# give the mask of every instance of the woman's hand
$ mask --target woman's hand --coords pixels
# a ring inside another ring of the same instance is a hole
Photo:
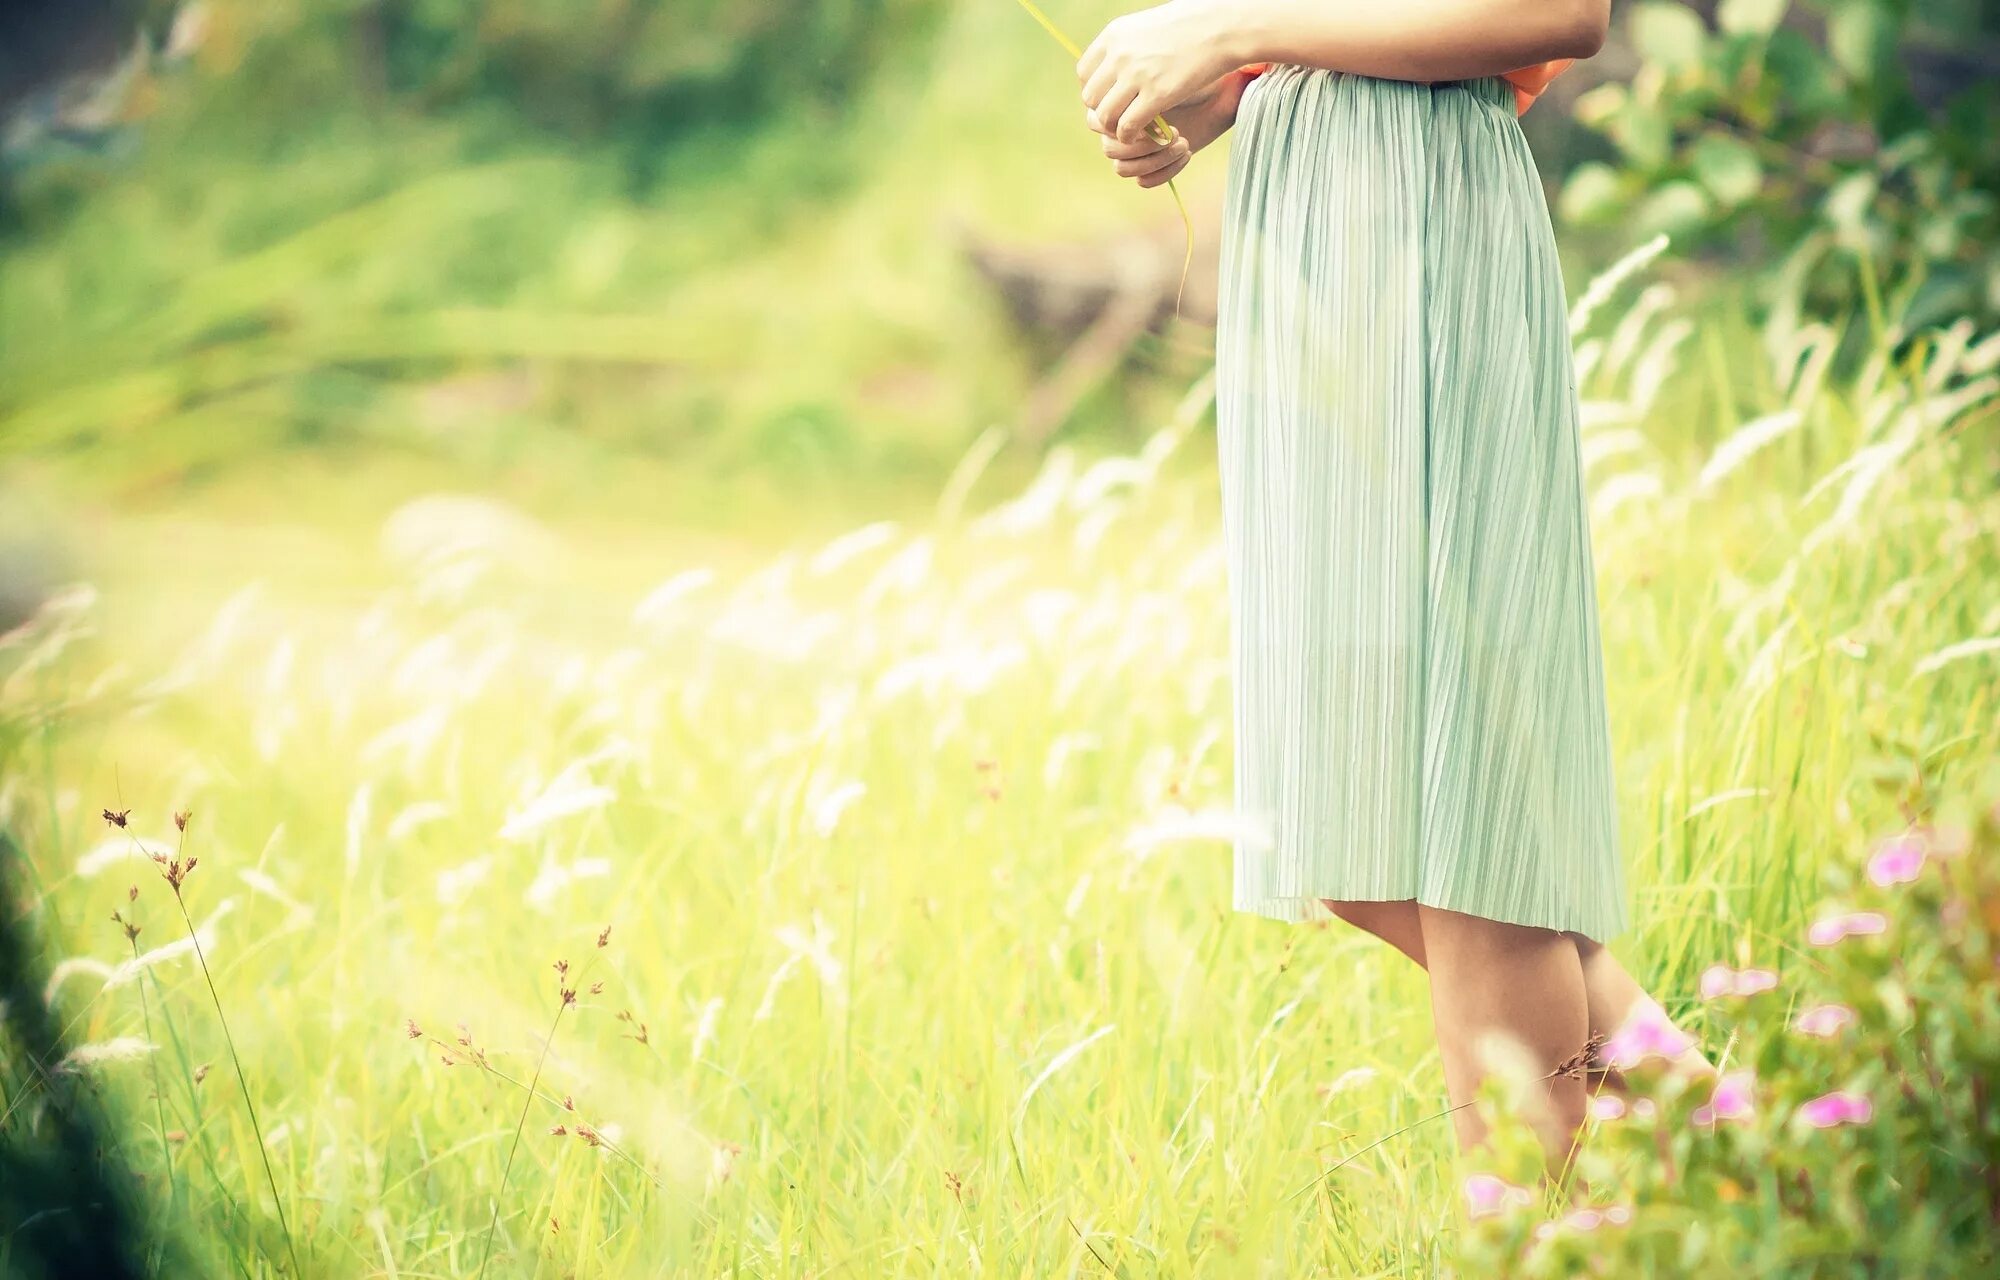
[[[1191,98],[1162,113],[1172,132],[1164,142],[1150,132],[1142,132],[1138,140],[1130,143],[1100,129],[1103,150],[1119,176],[1133,179],[1143,188],[1157,187],[1175,178],[1196,152],[1214,141],[1233,124],[1243,88],[1252,77],[1240,70],[1228,73]],[[1093,115],[1087,112],[1093,128],[1097,126]]]
[[[1186,166],[1193,154],[1188,138],[1176,130],[1164,144],[1150,134],[1143,134],[1137,142],[1128,143],[1108,134],[1102,139],[1104,154],[1111,160],[1118,176],[1134,179],[1141,188],[1152,188],[1170,181]]]
[[[1120,17],[1109,23],[1084,52],[1077,67],[1084,103],[1091,113],[1092,128],[1127,144],[1138,145],[1154,118],[1198,95],[1231,68],[1220,60],[1217,47],[1223,28],[1216,5],[1209,0],[1172,0],[1165,4]]]

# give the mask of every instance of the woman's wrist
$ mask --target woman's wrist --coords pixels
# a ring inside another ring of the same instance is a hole
[[[1258,33],[1263,29],[1265,4],[1260,0],[1175,0],[1201,11],[1201,19],[1205,27],[1204,46],[1211,54],[1218,77],[1248,65],[1269,60]]]

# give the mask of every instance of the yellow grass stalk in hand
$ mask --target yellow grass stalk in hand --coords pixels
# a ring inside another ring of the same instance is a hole
[[[1166,184],[1183,223],[1185,243],[1183,267],[1177,292],[1175,309],[1178,316],[1191,264],[1194,242],[1192,221],[1183,198],[1175,182],[1170,179]],[[1076,60],[1082,60],[1084,50],[1054,23],[1032,0],[1017,0],[1023,9]],[[1146,131],[1162,145],[1171,143],[1176,135],[1172,127],[1162,116],[1154,116]]]

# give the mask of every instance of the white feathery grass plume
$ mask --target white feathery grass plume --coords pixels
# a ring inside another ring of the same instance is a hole
[[[1016,610],[1017,617],[1030,637],[1044,646],[1053,645],[1060,640],[1064,624],[1078,612],[1081,602],[1076,592],[1060,588],[1037,588],[1030,591],[1020,598]]]
[[[162,674],[139,689],[136,696],[143,701],[149,701],[188,687],[217,668],[233,643],[251,607],[264,592],[263,582],[252,582],[235,591],[217,610],[203,634],[184,646],[174,663]]]
[[[1051,743],[1044,760],[1042,771],[1042,779],[1045,787],[1052,790],[1060,784],[1067,770],[1071,759],[1083,753],[1097,750],[1101,744],[1098,735],[1075,731],[1061,734]]]
[[[14,663],[6,679],[0,682],[0,700],[11,701],[42,670],[53,665],[70,643],[95,633],[89,617],[97,600],[97,590],[88,584],[74,584],[46,599],[27,620],[10,630],[0,633],[0,650],[21,649],[25,651]]]
[[[315,914],[313,909],[290,895],[270,875],[251,867],[238,868],[238,877],[254,891],[259,893],[286,907],[290,913],[286,927],[297,927],[310,922]]]
[[[1228,809],[1212,808],[1191,811],[1181,806],[1169,806],[1158,817],[1131,831],[1123,842],[1122,848],[1142,862],[1164,844],[1183,841],[1243,842],[1247,848],[1268,848],[1271,842],[1271,834],[1267,825],[1253,816]]]
[[[550,908],[559,892],[576,881],[608,877],[613,869],[610,860],[599,857],[583,857],[563,865],[546,859],[536,877],[524,894],[524,900],[529,906],[545,911]]]
[[[1684,816],[1684,820],[1690,820],[1721,805],[1740,800],[1767,797],[1770,793],[1768,788],[1754,787],[1728,790],[1709,795],[1691,806]]]
[[[63,1057],[57,1067],[58,1072],[78,1073],[88,1068],[114,1062],[133,1060],[147,1056],[156,1050],[156,1046],[147,1040],[127,1036],[105,1041],[78,1045]]]
[[[1695,331],[1693,322],[1685,317],[1678,317],[1666,323],[1637,362],[1631,378],[1629,398],[1639,415],[1644,416],[1652,411],[1661,389],[1673,375],[1678,366],[1678,350]]]
[[[753,1022],[766,1021],[773,1015],[777,993],[783,985],[804,961],[802,953],[794,952],[785,958],[769,979],[761,1000],[752,1017]]]
[[[1588,434],[1581,439],[1579,457],[1586,472],[1605,460],[1627,454],[1650,452],[1650,442],[1643,432],[1630,428]]]
[[[117,972],[117,966],[93,957],[79,956],[66,958],[52,967],[43,992],[43,1003],[53,1007],[61,990],[73,977],[88,976],[97,978],[101,985],[108,985]]]
[[[128,829],[102,839],[79,857],[75,869],[78,876],[88,878],[133,859],[149,862],[155,854],[172,857],[176,847],[175,842],[164,838],[140,836]]]
[[[1912,670],[1913,678],[1928,675],[1952,663],[1982,655],[2000,652],[2000,636],[1969,639],[1947,646],[1928,655],[1915,664]]]
[[[1587,327],[1595,311],[1605,303],[1625,281],[1646,267],[1669,247],[1669,238],[1663,233],[1630,251],[1592,279],[1569,315],[1569,326],[1572,336],[1579,334]]]
[[[1967,355],[1975,326],[1969,317],[1962,317],[1937,336],[1924,370],[1923,385],[1925,391],[1934,394],[1943,391],[1950,379],[1962,371],[1962,363]]]
[[[971,527],[975,533],[1008,536],[1022,536],[1043,528],[1052,520],[1062,505],[1077,467],[1078,455],[1074,447],[1066,444],[1051,448],[1034,479],[1021,494],[975,519]]]
[[[105,980],[104,989],[116,988],[136,979],[143,971],[194,953],[197,938],[202,952],[212,958],[216,953],[216,926],[235,909],[235,898],[225,898],[215,907],[204,921],[196,927],[193,938],[184,936],[120,963]]]
[[[1771,583],[1752,592],[1738,603],[1724,640],[1724,650],[1731,653],[1740,651],[1761,631],[1766,615],[1787,603],[1797,580],[1800,558],[1795,555],[1783,567]]]
[[[1116,1027],[1116,1023],[1108,1023],[1058,1052],[1026,1088],[1017,1104],[1014,1119],[1014,1127],[1018,1138],[1019,1127],[1031,1100],[1049,1080],[1059,1073],[1093,1044],[1113,1032]]]
[[[567,818],[599,809],[615,800],[616,792],[611,788],[591,781],[586,763],[579,761],[566,768],[532,798],[511,812],[498,833],[500,840],[518,842],[552,824]]]
[[[701,1008],[691,1047],[690,1057],[692,1061],[700,1061],[708,1049],[714,1042],[721,1012],[724,1007],[724,999],[719,996],[713,996],[705,1000]]]
[[[1835,476],[1844,474],[1846,482],[1835,510],[1802,540],[1800,555],[1810,555],[1854,524],[1870,496],[1915,446],[1920,438],[1914,429],[1897,431],[1890,439],[1863,447],[1810,490],[1801,501],[1801,506],[1815,499]]]
[[[1656,474],[1642,470],[1618,473],[1595,486],[1590,501],[1590,515],[1593,520],[1602,521],[1629,504],[1659,497],[1663,491],[1662,482]]]
[[[1573,358],[1573,383],[1579,388],[1585,387],[1601,362],[1604,354],[1604,341],[1599,338],[1591,338],[1576,345]]]
[[[1086,512],[1113,497],[1118,490],[1142,488],[1152,480],[1153,468],[1143,459],[1130,456],[1111,456],[1099,460],[1084,470],[1071,486],[1068,496],[1068,504],[1073,511]]]
[[[822,982],[838,1000],[845,998],[844,965],[832,952],[834,934],[816,910],[812,917],[810,935],[798,925],[783,925],[773,931],[773,936],[792,953],[812,963]]]
[[[632,622],[643,628],[658,630],[670,626],[683,600],[716,581],[717,576],[713,568],[697,567],[674,575],[648,593],[635,607],[632,614]]]
[[[1839,346],[1838,335],[1824,323],[1813,323],[1798,331],[1795,348],[1781,360],[1775,370],[1779,385],[1787,388],[1787,403],[1792,409],[1803,413],[1819,395]]]
[[[364,781],[351,797],[346,816],[345,831],[344,858],[346,867],[351,874],[359,865],[362,847],[372,810],[372,785]]]
[[[895,522],[885,520],[870,523],[840,535],[827,542],[808,562],[808,570],[816,576],[823,576],[838,570],[857,558],[893,541],[900,530]]]
[[[866,788],[863,783],[851,780],[834,788],[819,798],[812,808],[812,823],[815,830],[822,838],[829,837],[834,833],[845,811],[865,794]]]
[[[1078,553],[1078,564],[1089,564],[1089,557],[1103,542],[1112,525],[1124,514],[1123,504],[1118,502],[1108,502],[1089,511],[1077,523],[1072,533],[1071,541]]]
[[[495,862],[493,855],[483,855],[438,872],[435,881],[435,895],[441,905],[455,906],[487,879]]]
[[[420,828],[450,816],[454,809],[439,800],[412,802],[399,811],[391,820],[385,831],[385,842],[392,845],[400,842]]]
[[[1758,417],[1742,425],[1718,445],[1701,471],[1695,486],[1697,494],[1709,492],[1763,449],[1797,428],[1803,420],[1803,414],[1795,409],[1787,409]]]
[[[1635,419],[1632,407],[1623,400],[1585,399],[1579,402],[1579,432],[1586,435],[1613,426],[1630,423]]]
[[[1962,372],[1968,377],[1983,374],[2000,368],[2000,330],[1982,339],[1968,350],[1962,362]]]
[[[1633,367],[1656,319],[1662,316],[1675,297],[1671,287],[1661,284],[1654,284],[1647,287],[1621,316],[1607,341],[1604,371],[1614,376],[1626,373]]]
[[[289,696],[288,689],[296,658],[296,647],[293,637],[286,635],[278,641],[265,665],[262,677],[262,694],[256,701],[256,712],[253,725],[253,742],[262,760],[275,763],[282,752],[288,731],[297,723],[296,700]]]
[[[921,535],[913,539],[885,561],[870,579],[857,599],[861,610],[870,611],[878,607],[891,593],[913,595],[927,580],[933,567],[934,543],[929,535]]]
[[[1092,872],[1086,870],[1078,878],[1065,900],[1063,911],[1065,919],[1075,919],[1085,903],[1093,880]]]
[[[450,725],[452,708],[444,702],[433,702],[412,715],[392,723],[362,744],[358,755],[363,764],[379,764],[400,753],[400,768],[405,773],[415,773],[435,749]]]
[[[1794,620],[1788,617],[1770,635],[1749,662],[1742,681],[1742,688],[1755,698],[1775,683],[1781,669],[1781,661],[1786,643],[1794,626]]]
[[[954,467],[941,490],[937,505],[937,516],[942,523],[951,523],[959,517],[972,488],[1007,442],[1009,434],[999,426],[989,426],[979,435]]]
[[[1323,1096],[1332,1097],[1373,1081],[1379,1074],[1376,1068],[1363,1066],[1349,1069],[1321,1089]]]

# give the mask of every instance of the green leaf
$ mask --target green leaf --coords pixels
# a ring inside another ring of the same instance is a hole
[[[1696,176],[1723,207],[1735,207],[1754,197],[1762,186],[1763,176],[1762,165],[1751,148],[1739,140],[1722,133],[1709,133],[1701,138],[1692,149],[1691,162]]]
[[[1829,59],[1820,49],[1798,32],[1790,29],[1780,29],[1772,34],[1766,50],[1766,64],[1777,76],[1786,110],[1804,118],[1839,112],[1845,107],[1845,95]]]
[[[1827,47],[1835,62],[1857,81],[1872,82],[1894,53],[1897,35],[1894,18],[1875,0],[1850,0],[1829,16],[1827,26]]]
[[[1567,223],[1578,225],[1601,224],[1610,220],[1622,206],[1621,185],[1616,170],[1604,163],[1592,161],[1578,165],[1571,173],[1564,185],[1558,200],[1558,214]]]
[[[1828,193],[1822,206],[1822,213],[1833,226],[1844,232],[1852,233],[1860,230],[1867,216],[1870,206],[1877,195],[1879,184],[1875,174],[1870,171],[1857,171],[1840,180]]]
[[[1672,126],[1666,115],[1656,108],[1634,102],[1615,122],[1611,135],[1633,164],[1641,168],[1656,169],[1667,163],[1672,147]]]
[[[1663,184],[1642,204],[1636,215],[1637,229],[1642,236],[1663,233],[1675,237],[1700,229],[1710,217],[1712,206],[1707,194],[1695,183],[1679,180]]]
[[[1628,29],[1633,45],[1642,58],[1671,71],[1700,66],[1708,35],[1699,16],[1683,4],[1648,0],[1633,7],[1628,18]]]
[[[1716,12],[1718,24],[1723,31],[1735,34],[1766,35],[1776,28],[1788,7],[1789,0],[1720,0]]]

